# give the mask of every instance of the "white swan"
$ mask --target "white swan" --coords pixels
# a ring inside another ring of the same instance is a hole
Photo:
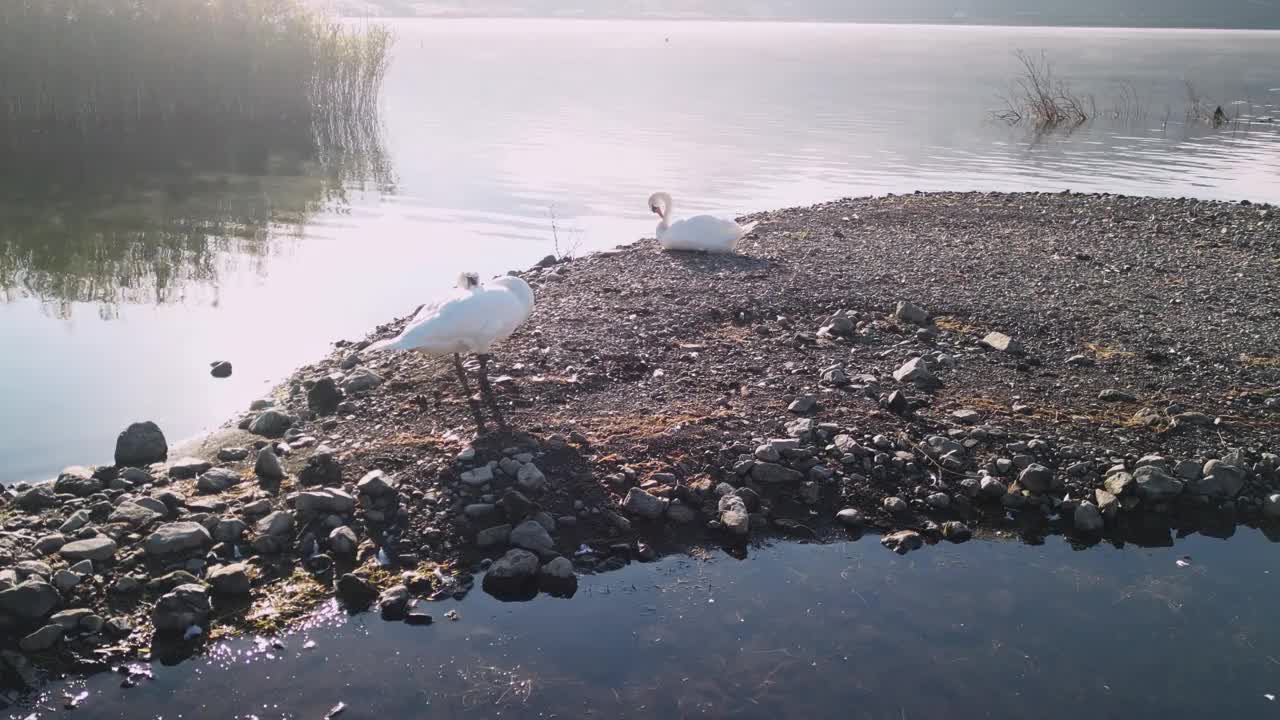
[[[459,276],[456,288],[447,296],[422,306],[398,336],[368,345],[363,352],[372,353],[387,351],[416,351],[432,356],[454,355],[455,368],[470,403],[471,394],[461,356],[465,353],[476,353],[480,366],[480,383],[482,394],[496,407],[488,380],[487,365],[491,348],[494,344],[506,339],[528,319],[534,307],[534,295],[531,287],[521,277],[505,276],[482,285],[477,273],[465,273]],[[483,420],[476,406],[471,405],[479,426],[483,429]]]
[[[757,221],[740,226],[735,220],[706,215],[701,215],[673,222],[671,218],[673,201],[671,195],[665,192],[657,192],[649,197],[649,209],[661,218],[656,230],[658,242],[665,250],[682,250],[715,253],[732,253],[738,241],[757,226]]]

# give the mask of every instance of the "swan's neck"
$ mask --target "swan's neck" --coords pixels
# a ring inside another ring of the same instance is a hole
[[[661,203],[662,211],[660,222],[658,225],[658,231],[659,235],[663,234],[671,227],[672,209],[673,201],[668,197],[663,197],[658,201]]]

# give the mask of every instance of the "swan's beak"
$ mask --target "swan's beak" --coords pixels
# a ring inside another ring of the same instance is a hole
[[[661,218],[665,219],[662,211],[660,207],[656,206],[651,206],[651,212],[655,213]]]

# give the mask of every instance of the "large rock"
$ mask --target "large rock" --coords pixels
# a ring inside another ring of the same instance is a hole
[[[108,523],[119,523],[127,525],[132,529],[140,529],[160,519],[163,515],[152,509],[131,501],[125,501],[116,506],[108,517]]]
[[[299,483],[304,486],[341,486],[343,479],[342,468],[340,462],[334,458],[330,452],[321,452],[309,458],[302,470],[298,474]]]
[[[217,567],[209,571],[206,577],[207,581],[214,593],[219,595],[236,596],[249,595],[251,588],[251,583],[248,571],[248,565],[240,563]]]
[[[557,557],[541,567],[539,574],[539,585],[541,590],[550,594],[560,596],[572,596],[577,590],[577,577],[572,562],[564,557]]]
[[[278,410],[268,409],[257,416],[250,424],[249,429],[251,433],[270,438],[281,437],[295,421],[292,417]]]
[[[281,537],[291,533],[294,526],[294,517],[292,513],[285,511],[275,511],[258,521],[256,528],[257,532],[263,535]]]
[[[212,534],[213,538],[216,542],[221,542],[232,543],[239,542],[247,528],[247,524],[243,520],[233,517],[220,519],[215,526]]]
[[[1248,478],[1248,471],[1240,467],[1223,463],[1217,460],[1210,460],[1203,467],[1203,476],[1198,487],[1200,494],[1231,498],[1235,498],[1244,487]]]
[[[359,546],[359,541],[354,531],[349,526],[341,526],[332,530],[328,537],[329,550],[336,555],[343,557],[347,557],[354,556]]]
[[[485,549],[493,547],[503,547],[509,544],[510,537],[512,530],[512,526],[508,524],[503,524],[478,531],[475,543],[478,548]]]
[[[240,475],[234,471],[224,468],[213,468],[202,474],[197,478],[196,486],[198,491],[209,493],[219,493],[239,483],[241,479]]]
[[[307,514],[331,514],[344,515],[354,511],[356,503],[355,498],[340,489],[332,488],[325,488],[315,491],[306,491],[299,493],[295,499],[295,509],[299,512]]]
[[[783,484],[798,483],[804,479],[803,474],[795,470],[775,463],[756,462],[750,470],[750,474],[753,480],[759,483],[768,485],[773,484]]]
[[[144,542],[144,550],[149,555],[159,557],[168,557],[200,553],[212,545],[212,538],[207,530],[199,523],[191,522],[175,522],[159,526]]]
[[[896,319],[917,325],[926,325],[929,320],[929,315],[927,311],[907,301],[899,301],[893,314]]]
[[[1184,483],[1170,475],[1161,468],[1154,465],[1150,465],[1136,469],[1133,475],[1138,494],[1144,501],[1159,502],[1173,499],[1180,495],[1184,488]]]
[[[543,472],[532,463],[526,463],[519,468],[517,475],[517,484],[523,491],[530,492],[537,492],[542,490],[546,483],[546,478]]]
[[[86,497],[102,490],[103,485],[102,481],[94,477],[92,469],[81,466],[74,466],[63,469],[54,483],[54,492],[61,494],[69,494],[81,497]]]
[[[72,563],[82,560],[90,560],[94,562],[104,562],[113,558],[117,549],[117,543],[110,538],[100,536],[68,543],[61,548],[60,553],[63,558]]]
[[[384,591],[377,600],[381,616],[384,620],[395,621],[403,620],[407,615],[412,597],[406,585],[396,585]]]
[[[742,536],[748,535],[750,528],[750,519],[744,500],[737,495],[732,494],[722,496],[718,503],[718,509],[720,516],[720,521],[731,534]]]
[[[554,541],[544,526],[533,520],[526,520],[511,531],[509,542],[516,547],[537,552],[550,552],[554,547]]]
[[[18,494],[13,501],[14,505],[23,511],[34,512],[58,506],[60,502],[52,484],[44,482]]]
[[[924,543],[923,538],[918,532],[911,530],[904,530],[883,536],[881,540],[882,545],[890,549],[899,554],[905,554],[914,550],[920,549]]]
[[[1087,534],[1095,534],[1101,532],[1104,526],[1103,519],[1098,507],[1089,501],[1083,501],[1076,508],[1073,519],[1073,526],[1078,533]]]
[[[357,368],[348,374],[342,385],[342,390],[347,393],[357,393],[376,388],[384,382],[383,378],[377,373],[367,368]]]
[[[286,473],[283,464],[271,445],[266,445],[258,453],[255,465],[255,474],[263,479],[277,481],[286,478]]]
[[[892,374],[894,379],[901,383],[912,383],[925,388],[942,384],[928,367],[923,358],[914,358],[904,364]]]
[[[394,494],[398,491],[396,482],[381,470],[374,470],[365,474],[357,484],[357,494],[366,495],[374,499],[387,495]]]
[[[364,611],[378,596],[377,590],[366,580],[358,575],[348,573],[340,577],[336,585],[336,593],[348,610],[355,611]]]
[[[61,604],[61,597],[53,586],[45,582],[37,580],[29,580],[18,585],[0,592],[0,612],[25,623],[45,619]]]
[[[997,332],[990,332],[980,341],[984,345],[992,349],[1013,354],[1018,354],[1023,352],[1023,348],[1020,342],[1017,341],[1005,334]]]
[[[1042,465],[1032,464],[1023,470],[1019,478],[1019,484],[1024,488],[1032,492],[1039,493],[1049,492],[1054,487],[1054,474],[1052,470]]]
[[[513,549],[494,562],[484,576],[482,586],[485,591],[498,597],[523,595],[536,586],[540,564],[537,556],[524,550]]]
[[[168,468],[168,473],[171,478],[178,479],[188,479],[193,478],[207,471],[212,467],[212,463],[201,458],[189,457],[185,457],[171,463]]]
[[[344,397],[333,378],[327,376],[318,379],[306,395],[309,409],[318,415],[326,415],[334,412]]]
[[[1133,475],[1127,472],[1121,471],[1108,475],[1104,481],[1104,486],[1107,492],[1118,497],[1122,496],[1129,492],[1134,485],[1134,479]]]
[[[119,466],[144,466],[166,460],[168,456],[168,446],[164,434],[154,422],[133,423],[118,436],[114,456],[115,463]]]
[[[161,597],[152,612],[153,625],[158,633],[183,633],[192,626],[204,626],[210,614],[211,606],[208,593],[203,586],[196,584],[185,584],[178,586]]]
[[[51,624],[43,627],[22,638],[19,643],[20,649],[25,652],[34,653],[45,651],[51,649],[61,641],[65,632],[61,624]]]
[[[637,487],[633,487],[629,491],[623,503],[623,508],[631,513],[651,520],[655,520],[662,517],[666,510],[669,501],[651,494]]]

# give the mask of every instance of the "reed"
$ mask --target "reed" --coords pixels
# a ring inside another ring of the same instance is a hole
[[[388,65],[391,37],[385,28],[374,25],[362,28],[337,22],[307,8],[300,0],[6,0],[0,4],[0,155],[15,167],[36,167],[14,159],[64,158],[82,164],[123,156],[164,156],[156,148],[181,147],[213,156],[240,151],[246,143],[310,154],[324,138],[367,137],[360,129],[376,121],[379,90]]]

